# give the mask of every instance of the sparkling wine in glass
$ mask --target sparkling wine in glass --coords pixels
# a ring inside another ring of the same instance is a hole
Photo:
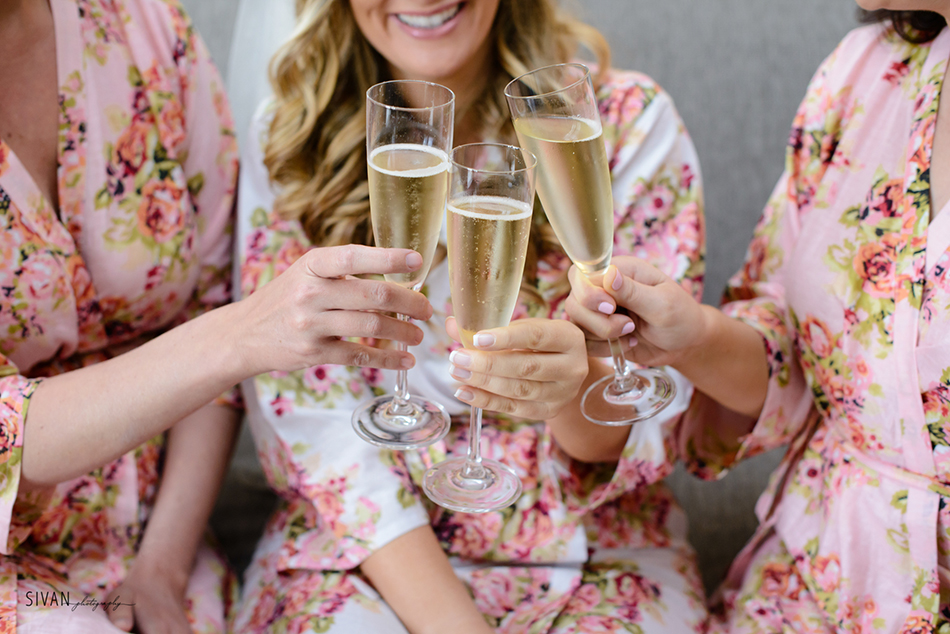
[[[423,257],[423,266],[413,273],[384,276],[388,281],[417,290],[421,288],[431,266],[438,242],[445,213],[448,184],[449,152],[452,146],[454,111],[454,93],[443,86],[421,81],[390,81],[375,85],[367,91],[367,153],[370,206],[375,242],[378,247],[414,249]],[[443,438],[449,429],[450,419],[441,404],[408,394],[407,371],[401,369],[398,373],[394,396],[380,396],[362,405],[353,413],[352,422],[357,434],[368,443],[393,449],[409,449],[425,447]]]
[[[447,217],[450,287],[454,313],[464,347],[473,348],[473,336],[480,331],[508,325],[517,303],[522,280],[533,211],[535,156],[514,146],[484,143],[456,147],[451,159],[450,190]],[[423,487],[428,497],[441,506],[460,512],[481,513],[507,507],[516,501],[522,490],[521,480],[512,469],[498,461],[482,458],[480,450],[482,410],[474,406],[471,411],[468,456],[447,459],[429,469],[423,478]]]
[[[530,72],[510,82],[505,91],[516,132],[522,147],[538,156],[538,194],[547,217],[565,251],[580,271],[596,284],[600,284],[611,260],[613,241],[613,204],[609,169],[598,108],[588,68],[581,64],[559,64]],[[609,341],[615,374],[596,382],[584,393],[581,409],[586,419],[602,425],[617,426],[632,424],[652,417],[669,405],[675,394],[675,385],[668,373],[656,368],[637,369],[626,362],[619,339]]]

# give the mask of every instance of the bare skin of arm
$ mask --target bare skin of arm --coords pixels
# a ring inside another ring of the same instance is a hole
[[[447,632],[462,634],[489,634],[493,631],[479,612],[463,583],[456,575],[430,526],[422,526],[399,537],[372,554],[361,565],[362,571],[412,634],[440,634]],[[438,601],[432,600],[433,592],[437,593]]]
[[[431,316],[431,307],[424,296],[389,283],[349,278],[349,274],[407,271],[421,267],[421,257],[413,251],[377,249],[350,245],[309,251],[280,276],[243,301],[217,309],[188,322],[123,355],[96,365],[43,380],[30,399],[24,438],[21,488],[44,488],[83,474],[112,460],[167,429],[194,412],[243,379],[272,370],[291,371],[326,363],[393,368],[412,366],[412,355],[345,342],[341,337],[372,337],[416,344],[423,338],[419,328],[380,313],[399,312],[423,321]]]
[[[184,599],[198,549],[229,462],[240,421],[238,411],[224,406],[208,405],[182,420],[169,430],[162,478],[155,506],[151,514],[136,558],[126,579],[108,598],[124,605],[108,612],[109,619],[119,628],[130,631],[133,625],[143,634],[154,631],[187,633],[191,631],[184,609]]]

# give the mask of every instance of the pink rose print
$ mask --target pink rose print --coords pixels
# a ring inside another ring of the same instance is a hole
[[[886,244],[887,240],[885,237],[885,243],[870,243],[862,245],[858,250],[853,262],[854,269],[860,278],[864,280],[863,290],[872,296],[879,298],[890,297],[893,293],[896,285],[895,274],[895,268],[896,250],[893,246]]]
[[[135,175],[148,159],[148,152],[147,139],[152,127],[137,116],[127,129],[122,134],[117,141],[114,150],[114,162],[122,168],[122,177]]]
[[[334,382],[329,375],[329,371],[332,366],[322,365],[309,368],[305,370],[303,378],[304,384],[307,388],[317,394],[322,394],[327,392]]]
[[[179,235],[185,225],[186,220],[182,198],[183,191],[168,180],[148,182],[142,190],[142,198],[138,212],[138,226],[143,235],[153,237],[156,242],[163,243]]]

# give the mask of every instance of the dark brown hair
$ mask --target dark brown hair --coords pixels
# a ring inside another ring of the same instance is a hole
[[[947,24],[944,17],[936,13],[928,11],[906,11],[884,10],[871,11],[859,10],[859,19],[865,23],[869,23],[890,21],[899,35],[905,40],[912,43],[920,44],[932,41]]]

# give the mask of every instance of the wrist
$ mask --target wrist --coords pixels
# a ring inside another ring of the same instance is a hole
[[[141,548],[137,554],[130,570],[129,577],[135,576],[140,577],[150,583],[163,581],[177,592],[184,594],[189,581],[193,564],[179,561],[174,557],[169,557],[167,553],[151,552],[146,548]]]
[[[702,364],[702,360],[712,343],[717,339],[718,323],[721,314],[716,308],[700,303],[694,338],[690,344],[681,350],[674,361],[668,364],[687,376],[692,368]]]
[[[205,315],[209,320],[209,337],[204,340],[208,342],[207,352],[214,366],[222,377],[227,377],[230,385],[236,384],[250,377],[266,372],[270,368],[262,368],[252,353],[254,340],[248,324],[248,317],[246,309],[246,302],[240,301],[219,308]]]

